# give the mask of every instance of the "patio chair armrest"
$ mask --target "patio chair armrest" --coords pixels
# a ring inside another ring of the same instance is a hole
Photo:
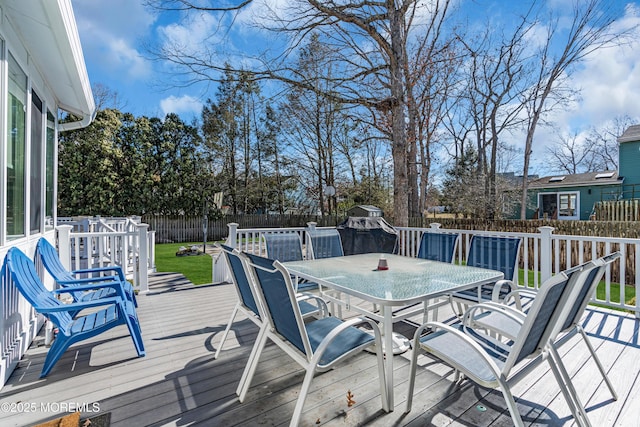
[[[334,339],[342,333],[346,329],[364,324],[368,325],[372,328],[376,345],[381,349],[382,342],[380,330],[376,322],[370,319],[362,317],[358,317],[343,322],[328,333],[320,343],[314,352],[313,357],[313,362],[317,366],[324,352]]]
[[[492,334],[496,334],[500,336],[505,336],[511,339],[515,339],[517,332],[524,323],[527,315],[511,306],[507,306],[503,304],[491,302],[487,302],[471,306],[465,313],[462,320],[462,328],[466,333],[468,329],[474,330],[472,335],[482,336],[483,341],[492,341],[494,345],[504,348],[501,343],[494,339]]]
[[[463,316],[462,323],[469,326],[474,319],[474,313],[478,312],[485,313],[490,312],[499,314],[508,317],[521,324],[523,324],[526,318],[526,314],[514,307],[500,303],[490,302],[485,302],[471,306],[466,310]]]
[[[71,274],[75,275],[82,274],[96,273],[107,272],[114,272],[118,276],[120,280],[125,280],[124,274],[122,268],[119,266],[108,266],[106,267],[100,267],[88,269],[80,269],[71,271]]]
[[[308,292],[301,292],[297,294],[296,299],[298,302],[303,301],[308,301],[313,300],[322,314],[322,317],[326,317],[329,313],[327,305],[325,300],[320,297],[320,296],[312,294]]]
[[[452,326],[439,322],[429,322],[424,324],[416,330],[413,340],[414,351],[417,351],[418,347],[423,345],[420,340],[422,332],[428,329],[437,334],[437,330],[443,330],[447,333],[449,333],[460,339],[462,346],[456,348],[457,351],[470,351],[479,355],[497,378],[501,375],[501,371],[495,362],[488,357],[485,349],[474,339],[464,332]],[[451,366],[462,371],[469,376],[476,377],[470,370],[466,369],[462,366],[456,365]],[[442,358],[443,355],[436,353],[435,356]],[[479,383],[484,383],[480,379]]]
[[[510,280],[503,279],[497,281],[494,285],[491,298],[491,301],[498,302],[504,301],[500,297],[501,290],[504,286],[510,289],[507,293],[508,294],[516,290],[517,288],[515,284]],[[515,301],[516,307],[521,310],[521,303],[518,297]]]
[[[537,294],[537,292],[527,288],[517,288],[506,295],[503,300],[503,303],[508,304],[512,298],[516,305],[517,308],[519,302],[522,306],[521,296],[525,296],[528,298],[534,299]]]
[[[76,312],[82,310],[82,309],[91,308],[109,305],[117,305],[123,303],[122,299],[118,297],[109,297],[91,301],[81,302],[77,302],[47,307],[40,307],[42,306],[34,307],[37,311],[42,313],[65,312],[71,311]]]

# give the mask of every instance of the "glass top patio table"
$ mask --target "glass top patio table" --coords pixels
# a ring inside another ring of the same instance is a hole
[[[284,266],[294,275],[317,282],[324,286],[347,293],[380,305],[400,306],[422,301],[455,291],[488,283],[492,283],[503,278],[503,274],[497,271],[390,254],[385,254],[389,270],[377,270],[380,253],[364,254],[304,261],[285,262]]]
[[[381,253],[366,254],[302,261],[293,261],[282,263],[291,274],[318,283],[320,287],[320,293],[329,301],[353,308],[363,314],[380,322],[383,339],[383,349],[392,349],[398,334],[393,332],[393,323],[408,317],[410,313],[396,315],[392,308],[398,306],[407,307],[420,302],[424,303],[426,313],[428,300],[459,290],[494,282],[503,278],[503,272],[396,255],[383,254],[387,261],[388,270],[377,270]],[[323,287],[382,306],[382,314],[349,304],[348,297],[345,302],[341,297],[323,292]],[[393,357],[385,357],[385,366],[386,388],[392,411],[394,407],[393,380],[394,374]]]

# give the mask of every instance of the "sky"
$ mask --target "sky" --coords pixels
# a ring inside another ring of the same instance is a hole
[[[207,39],[216,44],[220,26],[216,18],[204,15],[186,22],[181,21],[178,13],[157,15],[143,4],[145,0],[72,0],[90,81],[104,86],[118,95],[118,109],[137,115],[163,117],[169,113],[176,113],[186,120],[198,118],[204,101],[215,94],[215,86],[194,85],[190,86],[172,84],[173,78],[167,71],[167,64],[151,59],[146,46],[169,37],[183,42],[186,50],[195,40]],[[571,83],[574,88],[581,89],[581,99],[572,106],[554,114],[555,127],[567,135],[586,133],[591,126],[601,126],[617,117],[627,115],[640,124],[640,29],[631,44],[599,51],[587,58],[574,75]],[[255,0],[254,5],[236,19],[234,32],[229,42],[220,43],[221,49],[240,51],[251,48],[254,40],[264,40],[264,33],[246,24],[251,16],[261,16],[261,3],[282,4],[288,0]],[[610,6],[620,13],[618,28],[629,28],[640,23],[640,1],[610,0]],[[500,4],[513,4],[511,0],[458,0],[461,5],[493,11],[494,19],[507,19]],[[551,141],[556,134],[545,135],[546,130],[542,129],[536,138]],[[544,165],[544,154],[534,152],[534,160]],[[568,0],[543,0],[548,2],[569,5]],[[516,137],[516,146],[522,137]]]

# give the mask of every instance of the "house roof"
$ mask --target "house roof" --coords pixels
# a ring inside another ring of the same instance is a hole
[[[3,0],[1,4],[4,12],[14,25],[30,55],[31,59],[53,93],[60,108],[83,118],[82,125],[89,125],[95,111],[95,105],[74,15],[70,0],[25,1],[21,0]]]
[[[558,175],[543,177],[533,181],[529,184],[529,188],[531,189],[571,187],[609,185],[621,184],[623,182],[623,178],[619,177],[617,171],[603,171],[599,172],[591,172],[576,174]]]
[[[629,126],[621,136],[617,139],[618,143],[630,142],[635,141],[640,141],[640,125],[632,125],[634,126]]]

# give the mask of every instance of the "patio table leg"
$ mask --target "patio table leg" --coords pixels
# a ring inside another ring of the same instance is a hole
[[[383,308],[384,315],[383,328],[383,334],[385,354],[385,374],[387,394],[389,402],[389,407],[390,411],[394,411],[393,366],[393,313],[392,306],[384,305]]]

